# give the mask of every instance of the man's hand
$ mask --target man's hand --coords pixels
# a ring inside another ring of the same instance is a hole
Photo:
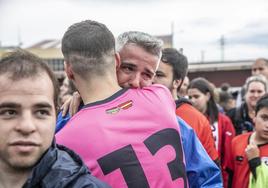
[[[70,118],[71,117],[78,111],[78,109],[80,104],[82,100],[80,94],[78,92],[74,92],[72,97],[71,97],[65,101],[61,108],[62,110],[62,116],[65,116],[67,113],[69,109]]]
[[[260,156],[260,152],[256,144],[254,143],[252,143],[248,145],[245,150],[246,155],[248,159],[249,162],[251,159],[252,159]]]

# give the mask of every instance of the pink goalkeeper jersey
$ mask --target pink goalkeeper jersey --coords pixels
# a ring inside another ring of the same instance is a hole
[[[78,153],[89,168],[94,176],[106,182],[114,188],[145,188],[149,187],[154,188],[173,188],[187,187],[187,182],[183,154],[177,120],[175,114],[175,104],[168,89],[159,85],[155,85],[141,89],[123,89],[107,99],[86,105],[83,109],[78,112],[56,136],[57,143],[68,147]]]

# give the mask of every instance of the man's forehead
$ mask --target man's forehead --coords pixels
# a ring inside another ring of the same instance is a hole
[[[39,95],[43,95],[51,97],[53,97],[53,92],[54,92],[53,88],[53,84],[51,80],[48,75],[44,74],[42,74],[37,77],[36,76],[27,78],[16,79],[16,80],[11,79],[4,74],[5,75],[0,75],[0,93],[1,95],[5,95],[9,93],[13,95],[23,95],[21,94],[28,95],[35,94]]]
[[[6,91],[10,89],[16,89],[16,87],[13,87],[14,83],[18,82],[19,81],[14,81],[11,79],[10,78],[10,74],[4,74],[0,75],[0,92],[2,92]]]
[[[155,59],[155,61],[153,62],[157,63],[159,59],[159,56],[148,51],[141,46],[138,46],[140,45],[129,43],[131,44],[126,44],[120,51],[119,53],[122,58],[129,58],[131,56],[142,58],[148,59],[146,58]]]
[[[170,64],[166,63],[162,61],[161,60],[157,69],[157,72],[159,70],[164,71],[170,74],[173,74],[174,67]]]
[[[258,67],[263,66],[261,67],[268,66],[268,62],[267,64],[264,60],[260,59],[261,60],[257,60],[252,66],[254,67]]]

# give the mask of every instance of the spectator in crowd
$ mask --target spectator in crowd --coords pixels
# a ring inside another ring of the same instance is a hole
[[[261,75],[263,75],[267,80],[268,78],[268,60],[264,58],[258,58],[253,64],[251,68],[251,70],[252,76]],[[236,107],[242,106],[240,105],[245,101],[245,97],[244,97],[246,92],[245,91],[245,86],[244,84],[238,92],[236,100]]]
[[[230,92],[226,91],[220,91],[219,96],[219,104],[222,108],[224,110],[224,114],[225,113],[230,110],[234,108],[235,108],[235,100],[233,96]]]
[[[218,156],[217,151],[216,151],[214,142],[209,122],[204,115],[197,110],[193,107],[190,101],[184,98],[177,98],[177,92],[183,82],[185,76],[186,76],[188,69],[188,62],[186,57],[180,53],[175,49],[166,48],[162,52],[162,57],[158,68],[156,74],[154,82],[165,85],[171,92],[173,97],[176,102],[176,114],[189,124],[195,131],[197,135],[207,152],[210,156],[212,160],[214,160],[217,164]]]
[[[255,112],[254,122],[255,130],[251,132],[240,135],[236,137],[232,140],[231,148],[231,152],[228,167],[230,175],[229,181],[229,187],[236,188],[261,188],[268,187],[268,95],[266,94],[259,99],[256,105]]]
[[[62,146],[57,146],[53,140],[56,120],[56,114],[58,103],[58,85],[53,73],[43,61],[34,55],[22,50],[18,50],[9,54],[0,61],[0,187],[24,188],[43,187],[59,187],[57,188],[81,187],[86,188],[109,187],[92,176],[77,154]]]
[[[57,142],[66,145],[78,152],[85,161],[92,173],[109,184],[114,187],[187,187],[187,181],[179,131],[175,114],[175,105],[170,93],[165,87],[158,85],[147,87],[143,89],[132,89],[126,88],[122,90],[118,84],[129,78],[127,76],[131,70],[135,70],[135,66],[130,66],[129,61],[125,61],[121,79],[117,79],[116,74],[116,68],[121,66],[120,56],[115,51],[115,43],[113,35],[103,24],[93,21],[88,20],[72,25],[65,33],[62,40],[62,50],[65,61],[65,70],[69,79],[73,81],[85,105],[68,123],[56,136]],[[161,46],[158,42],[154,44],[153,50],[146,56],[140,56],[148,60],[146,66],[152,62],[159,61],[161,54]],[[124,50],[127,50],[134,55],[139,52],[141,53],[143,49],[133,44],[127,44]],[[150,83],[149,78],[153,76],[158,64],[156,64],[153,69],[146,69],[144,77],[146,83]],[[154,109],[161,109],[163,106],[168,107],[163,111],[159,111]],[[137,83],[132,82],[129,86],[133,88]],[[150,46],[145,46],[148,52]],[[79,138],[74,137],[79,134]],[[130,59],[134,57],[129,55]]]
[[[202,113],[207,117],[210,123],[215,143],[218,152],[220,157],[223,176],[224,182],[226,186],[228,179],[227,181],[226,167],[229,151],[230,144],[232,139],[235,135],[235,131],[233,125],[231,121],[227,116],[222,113],[220,113],[217,105],[215,101],[214,93],[212,85],[204,78],[196,78],[191,81],[188,90],[188,94],[190,99],[195,107]]]
[[[221,88],[220,86],[221,91],[229,92],[230,86],[231,88],[230,84],[225,82],[226,83],[221,84]]]
[[[262,96],[267,92],[267,81],[265,77],[261,75],[255,75],[257,76],[252,76],[247,79],[245,85],[245,102],[244,102],[238,107],[234,108],[230,110],[226,113],[230,118],[231,119],[236,131],[236,135],[243,134],[241,133],[249,132],[253,131],[253,119],[255,115],[255,109],[256,103],[260,98]]]
[[[171,92],[173,97],[176,102],[176,114],[192,126],[197,133],[199,137],[202,141],[206,150],[212,155],[218,157],[209,123],[205,116],[193,107],[190,101],[184,98],[178,98],[177,92],[180,88],[187,73],[188,66],[188,62],[186,57],[174,48],[166,48],[162,50],[162,57],[154,79],[154,83],[159,84],[165,85]],[[206,184],[208,186],[218,187],[222,187],[221,180],[221,175],[220,170],[216,168],[209,162],[208,157],[203,157],[203,155],[197,157],[199,150],[193,150],[195,145],[200,144],[199,139],[194,145],[190,145],[192,136],[193,132],[184,132],[185,126],[181,126],[182,136],[182,141],[185,142],[184,147],[184,151],[186,158],[186,170],[190,172],[188,176],[189,178],[189,182],[191,187],[202,187]],[[217,173],[219,179],[215,178]],[[217,158],[213,159],[218,163]],[[201,147],[200,150],[204,150]],[[195,179],[191,179],[192,176]],[[207,177],[205,178],[199,178],[201,177]]]
[[[219,95],[219,100],[218,102],[221,107],[222,108],[224,113],[225,113],[230,110],[230,109],[235,108],[235,101],[236,103],[234,96],[234,94],[230,91],[230,87],[231,87],[229,83],[223,83],[220,88]]]
[[[251,71],[253,76],[256,75],[262,75],[266,77],[267,80],[268,78],[268,60],[264,58],[260,58],[256,60],[253,64],[251,68]]]

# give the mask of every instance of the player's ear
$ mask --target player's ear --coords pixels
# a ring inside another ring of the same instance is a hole
[[[176,79],[174,80],[173,81],[173,85],[172,83],[173,89],[177,89],[176,90],[181,86],[182,80],[180,79]]]
[[[68,62],[64,61],[64,69],[68,78],[68,79],[73,80],[74,78],[73,72],[71,68],[71,66]]]
[[[121,60],[120,56],[118,52],[115,53],[115,58],[116,68],[119,68],[121,64]]]

